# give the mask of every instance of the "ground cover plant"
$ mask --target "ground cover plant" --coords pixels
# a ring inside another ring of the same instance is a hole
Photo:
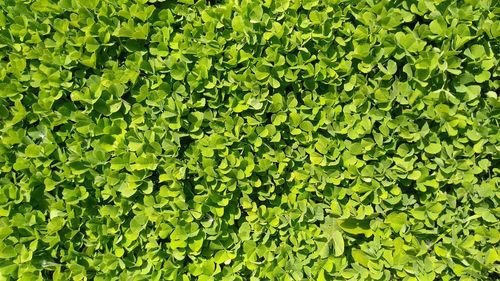
[[[0,280],[433,280],[499,280],[500,200],[500,105],[499,94],[500,6],[497,0],[356,0],[252,0],[200,1],[189,0],[0,0]]]

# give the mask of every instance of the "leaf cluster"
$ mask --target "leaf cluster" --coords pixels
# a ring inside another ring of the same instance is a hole
[[[225,1],[103,0],[0,0],[0,280],[469,280],[496,280],[500,273],[500,97],[500,8],[497,0],[359,0],[229,0]]]

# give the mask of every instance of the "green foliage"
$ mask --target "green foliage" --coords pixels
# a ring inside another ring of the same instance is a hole
[[[500,274],[500,102],[499,97],[500,7],[497,0],[377,0],[229,0],[225,1],[105,0],[0,0],[0,280],[409,280],[497,280]]]

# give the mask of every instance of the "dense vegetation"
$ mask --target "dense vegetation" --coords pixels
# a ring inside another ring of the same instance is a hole
[[[500,132],[499,65],[500,35],[500,6],[498,0],[357,0],[229,0],[223,1],[101,0],[0,0],[0,280],[483,280],[500,279]]]

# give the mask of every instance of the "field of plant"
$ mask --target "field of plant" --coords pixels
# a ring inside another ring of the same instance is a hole
[[[500,280],[500,2],[496,0],[257,0],[0,0],[0,280],[141,280],[212,281],[249,280],[412,280]]]

